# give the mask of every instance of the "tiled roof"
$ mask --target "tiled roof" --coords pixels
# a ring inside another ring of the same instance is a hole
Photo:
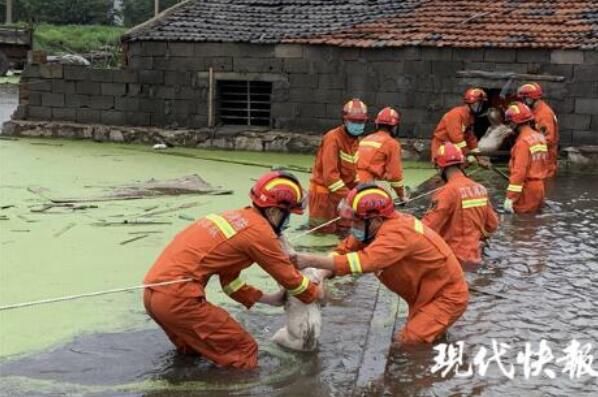
[[[389,47],[418,46],[478,48],[483,47],[516,48],[565,48],[598,49],[598,0],[388,0],[188,0],[155,21],[128,33],[125,40],[169,40],[211,42],[282,43],[323,44],[348,47]]]

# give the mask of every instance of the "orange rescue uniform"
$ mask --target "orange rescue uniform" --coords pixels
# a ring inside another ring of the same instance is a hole
[[[463,266],[474,266],[481,264],[481,256],[480,241],[486,238],[498,228],[498,218],[489,200],[486,188],[470,179],[460,172],[451,177],[447,183],[432,199],[433,206],[425,215],[422,222],[435,231],[445,240]]]
[[[399,197],[402,197],[404,193],[403,171],[401,157],[401,147],[399,141],[395,139],[387,132],[383,130],[379,130],[362,139],[359,144],[357,167],[357,180],[361,183],[370,182],[376,180],[388,181],[390,185]]]
[[[335,271],[336,275],[368,273],[375,273],[382,283],[405,300],[409,306],[409,313],[406,325],[393,339],[405,344],[431,343],[438,339],[465,311],[469,297],[468,287],[459,262],[451,250],[438,234],[411,215],[396,213],[397,217],[386,220],[379,229],[374,240],[366,246],[351,236],[344,240],[337,248],[334,258]]]
[[[337,207],[340,202],[356,184],[356,172],[358,141],[357,137],[351,137],[345,130],[345,126],[340,126],[324,134],[317,153],[310,182],[309,201],[309,222],[311,226],[317,226],[337,217]],[[337,227],[346,227],[350,226],[339,221],[338,224],[332,224],[321,229],[320,232],[331,233],[335,232]]]
[[[507,190],[507,198],[513,200],[513,208],[516,213],[528,213],[535,212],[542,208],[544,201],[544,182],[549,168],[548,163],[548,151],[546,141],[543,135],[528,126],[523,126],[511,151],[511,158],[509,164],[510,175],[509,184]]]
[[[446,142],[450,142],[462,150],[464,155],[467,155],[469,151],[476,149],[478,145],[477,140],[473,132],[474,117],[469,109],[468,105],[462,105],[454,108],[445,113],[441,120],[434,131],[431,143],[432,163],[440,146]]]
[[[244,282],[240,275],[241,271],[256,262],[294,296],[306,303],[315,301],[317,293],[317,288],[290,263],[269,223],[255,208],[248,208],[209,215],[197,221],[177,235],[165,249],[145,277],[144,283],[148,284],[187,278],[193,278],[191,282],[147,288],[144,294],[144,304],[149,315],[157,322],[181,353],[198,353],[219,365],[240,368],[253,368],[257,366],[257,344],[250,334],[223,309],[211,304],[206,300],[205,287],[211,276],[217,275],[225,293],[248,308],[261,298],[262,292]]]
[[[547,103],[542,100],[537,100],[532,110],[535,120],[537,130],[545,135],[548,151],[548,167],[547,178],[553,177],[556,173],[558,166],[558,155],[559,129],[558,122],[554,112]]]

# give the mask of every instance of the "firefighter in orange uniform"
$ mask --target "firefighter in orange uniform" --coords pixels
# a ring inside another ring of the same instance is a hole
[[[357,168],[357,180],[361,183],[377,180],[388,181],[391,186],[399,198],[403,201],[407,201],[407,195],[404,188],[403,175],[401,156],[401,147],[399,141],[395,139],[398,133],[398,129],[400,121],[400,114],[395,110],[387,106],[379,112],[375,120],[376,131],[368,135],[361,140],[359,144]]]
[[[548,151],[548,167],[547,178],[553,177],[556,173],[558,166],[558,158],[559,128],[557,118],[554,112],[548,104],[541,99],[544,95],[542,87],[537,83],[527,83],[518,88],[517,94],[518,98],[532,110],[535,121],[535,129],[544,135],[547,143]]]
[[[254,206],[206,216],[179,233],[165,249],[146,275],[144,283],[148,284],[190,278],[190,282],[145,288],[144,301],[147,312],[164,331],[180,353],[199,354],[219,366],[241,368],[253,368],[257,366],[258,346],[250,334],[223,309],[210,303],[206,296],[205,287],[211,276],[218,276],[224,291],[232,298],[249,308],[257,302],[273,305],[282,305],[284,290],[271,294],[265,294],[244,282],[240,275],[241,271],[256,262],[291,294],[307,304],[321,296],[321,289],[296,270],[283,250],[278,238],[287,223],[291,213],[302,214],[304,193],[299,182],[291,173],[273,171],[265,174],[255,184],[250,193]]]
[[[432,199],[432,207],[425,215],[422,222],[440,235],[445,240],[461,263],[463,267],[474,267],[481,264],[481,256],[480,241],[489,237],[498,227],[498,218],[490,202],[486,188],[468,178],[462,170],[465,160],[461,151],[451,143],[445,143],[439,147],[438,152],[435,157],[435,161],[446,184]]]
[[[440,145],[446,142],[450,142],[463,151],[466,156],[469,163],[476,163],[476,158],[473,153],[479,152],[478,147],[477,140],[473,132],[473,127],[476,116],[481,114],[484,108],[484,104],[487,100],[487,94],[480,88],[470,88],[464,94],[463,98],[464,104],[453,108],[446,113],[444,115],[433,133],[431,144],[432,163],[438,151]]]
[[[359,185],[349,193],[343,215],[352,217],[351,235],[340,244],[333,255],[327,256],[308,254],[297,254],[294,258],[298,268],[313,267],[324,269],[338,276],[350,274],[374,273],[384,285],[404,299],[409,304],[409,315],[405,327],[393,337],[395,341],[405,344],[433,343],[466,311],[469,296],[467,284],[459,262],[449,247],[439,235],[413,216],[395,211],[391,195],[373,182]]]
[[[505,113],[505,120],[518,135],[515,144],[511,150],[511,158],[509,163],[510,177],[504,207],[505,211],[519,213],[531,213],[539,211],[544,205],[544,183],[548,169],[548,151],[545,136],[531,128],[534,122],[534,116],[528,106],[520,102],[516,102],[508,107]]]
[[[367,117],[367,106],[358,99],[353,99],[344,105],[342,113],[343,125],[329,131],[324,135],[317,153],[311,179],[309,195],[309,223],[311,227],[317,226],[327,222],[337,217],[337,207],[339,203],[355,185],[358,142],[358,137],[364,133]],[[341,221],[321,228],[318,232],[327,233],[333,233],[348,226]]]

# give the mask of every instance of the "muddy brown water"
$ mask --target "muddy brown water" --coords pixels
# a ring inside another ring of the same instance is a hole
[[[392,349],[384,377],[364,395],[407,396],[593,396],[598,394],[597,377],[586,376],[573,380],[556,365],[547,365],[556,371],[555,379],[539,376],[525,379],[516,360],[516,354],[529,341],[535,350],[542,339],[547,341],[556,357],[572,339],[593,344],[598,362],[598,309],[596,303],[598,292],[598,211],[598,176],[559,176],[549,188],[552,209],[538,215],[515,216],[501,215],[501,226],[485,251],[485,265],[467,276],[472,286],[487,293],[473,292],[467,312],[451,329],[445,343],[463,342],[465,347],[464,365],[469,364],[482,345],[491,351],[492,340],[512,346],[503,359],[506,365],[515,364],[515,379],[509,379],[492,363],[484,376],[461,377],[450,374],[444,377],[430,372],[436,356],[432,346],[413,349]],[[26,356],[0,364],[4,395],[180,396],[266,395],[271,396],[344,396],[350,394],[360,365],[378,282],[372,276],[334,280],[331,300],[323,310],[324,324],[319,352],[309,354],[298,354],[284,351],[268,343],[268,338],[284,322],[281,315],[258,311],[240,313],[236,316],[261,343],[260,369],[253,371],[237,371],[216,369],[199,358],[177,356],[160,330],[144,329],[125,332],[84,335],[54,350]],[[501,201],[506,183],[490,173],[478,173],[476,179],[486,181],[497,204]]]

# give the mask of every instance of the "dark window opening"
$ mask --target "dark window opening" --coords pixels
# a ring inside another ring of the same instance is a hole
[[[217,96],[218,114],[220,122],[224,124],[256,126],[271,126],[271,105],[272,83],[260,81],[224,80],[219,80],[217,83]]]

